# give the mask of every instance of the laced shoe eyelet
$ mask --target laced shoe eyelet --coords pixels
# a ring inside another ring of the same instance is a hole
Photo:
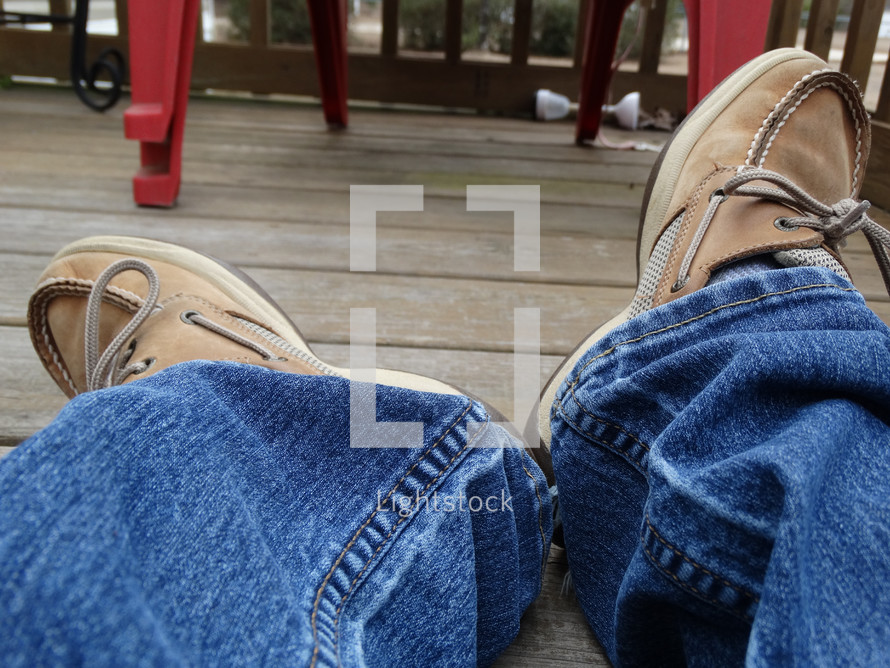
[[[674,293],[682,289],[690,280],[691,276],[687,275],[684,279],[678,279],[671,287],[671,293]]]
[[[712,192],[709,197],[709,202],[711,201],[716,197],[721,197],[721,203],[727,201],[728,197],[723,189],[724,188],[718,188]]]
[[[133,339],[129,344],[126,350],[123,352],[120,364],[122,366],[127,364],[131,358],[135,351],[137,344],[137,340]]]
[[[143,368],[133,371],[133,375],[139,375],[147,371],[156,363],[157,359],[155,358],[147,358],[141,362],[144,366]]]
[[[789,232],[799,229],[799,226],[795,225],[788,225],[789,218],[784,217],[780,217],[774,220],[774,226],[781,231]]]
[[[201,316],[201,313],[195,310],[186,310],[188,311],[183,311],[180,315],[181,320],[185,323],[190,325],[194,325],[196,323],[191,319],[195,316]]]

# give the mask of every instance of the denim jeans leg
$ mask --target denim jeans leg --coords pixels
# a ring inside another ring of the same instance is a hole
[[[826,269],[798,268],[771,271],[718,284],[644,314],[613,330],[581,359],[559,391],[551,414],[553,455],[569,561],[577,594],[588,620],[616,665],[850,665],[872,665],[890,662],[890,528],[890,338],[886,328],[851,285]]]
[[[507,432],[490,423],[481,405],[466,398],[377,387],[377,420],[423,423],[423,442],[408,448],[350,448],[349,443],[349,384],[342,378],[292,375],[228,362],[188,362],[123,386],[84,394],[71,401],[52,424],[0,461],[0,655],[5,665],[80,663],[92,665],[471,665],[489,663],[515,636],[520,615],[538,592],[550,533],[550,504],[543,475]],[[471,420],[485,425],[474,433]]]

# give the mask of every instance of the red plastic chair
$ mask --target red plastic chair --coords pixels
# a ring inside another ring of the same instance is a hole
[[[687,102],[689,110],[728,74],[762,52],[769,18],[771,0],[684,0],[689,30],[689,71],[687,89]],[[595,139],[601,120],[601,108],[606,100],[612,75],[611,66],[624,13],[633,0],[593,0],[588,13],[585,31],[585,43],[576,131],[576,143]]]
[[[139,141],[141,166],[133,180],[134,199],[138,205],[172,206],[177,198],[181,180],[182,147],[200,0],[128,0],[132,106],[124,113],[124,131],[127,138]],[[347,125],[347,103],[346,0],[308,0],[324,115],[329,125],[343,127]]]
[[[579,106],[576,127],[576,142],[580,144],[596,137],[602,115],[601,109],[607,98],[612,76],[612,63],[617,45],[623,16],[634,0],[592,0],[589,6],[584,34],[584,56],[579,97]]]
[[[684,0],[689,28],[690,49],[688,59],[687,111],[691,111],[710,91],[737,68],[762,53],[770,16],[771,0]]]

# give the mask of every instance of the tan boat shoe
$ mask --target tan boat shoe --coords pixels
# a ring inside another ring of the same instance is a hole
[[[617,326],[647,310],[695,292],[706,285],[715,271],[741,259],[767,254],[777,266],[823,265],[848,278],[838,248],[846,236],[861,229],[870,240],[890,291],[890,260],[883,246],[890,245],[890,234],[865,215],[869,203],[856,201],[864,176],[870,141],[870,123],[855,83],[809,52],[783,49],[766,53],[734,72],[692,111],[663,150],[654,167],[644,196],[639,235],[638,268],[644,268],[634,299],[626,309],[589,335],[562,364],[543,390],[537,423],[543,447],[550,449],[550,410],[559,388],[584,353]]]
[[[68,396],[142,379],[180,362],[192,360],[234,361],[297,374],[324,374],[349,378],[351,371],[325,363],[314,354],[294,324],[268,294],[243,272],[209,256],[172,244],[141,238],[107,236],[84,239],[62,248],[43,273],[29,303],[28,322],[33,345],[51,376]],[[475,397],[449,384],[417,374],[386,369],[375,370],[376,383],[424,392]],[[518,438],[522,438],[493,407],[480,400],[494,420],[506,426]],[[540,461],[538,448],[526,448],[529,455],[550,475],[549,461]]]
[[[197,359],[235,361],[298,374],[324,374],[348,377],[349,371],[326,364],[315,356],[295,325],[267,293],[243,272],[208,256],[177,245],[141,238],[107,236],[84,239],[62,248],[43,273],[29,304],[28,319],[32,342],[49,373],[68,396],[144,378],[177,363]],[[436,380],[404,372],[378,370],[377,383],[448,394],[464,394],[457,389]]]

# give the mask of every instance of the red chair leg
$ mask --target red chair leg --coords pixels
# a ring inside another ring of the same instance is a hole
[[[137,204],[153,206],[172,206],[178,194],[181,177],[182,146],[199,6],[199,0],[129,0],[130,75],[133,105],[124,113],[124,129],[126,138],[140,141],[141,168],[133,180],[134,198]]]
[[[346,0],[308,0],[308,4],[313,36],[313,42],[319,79],[319,84],[324,115],[327,123],[332,126],[345,127],[348,121],[347,104],[347,41]]]
[[[727,76],[747,62],[762,53],[770,14],[771,0],[685,0],[690,28],[688,106],[690,110]],[[692,14],[696,14],[694,22]]]
[[[618,40],[622,20],[625,12],[633,0],[594,0],[590,3],[585,30],[585,42],[578,115],[576,126],[576,142],[580,144],[596,137],[602,114],[602,106],[606,100],[612,76],[611,67]]]

